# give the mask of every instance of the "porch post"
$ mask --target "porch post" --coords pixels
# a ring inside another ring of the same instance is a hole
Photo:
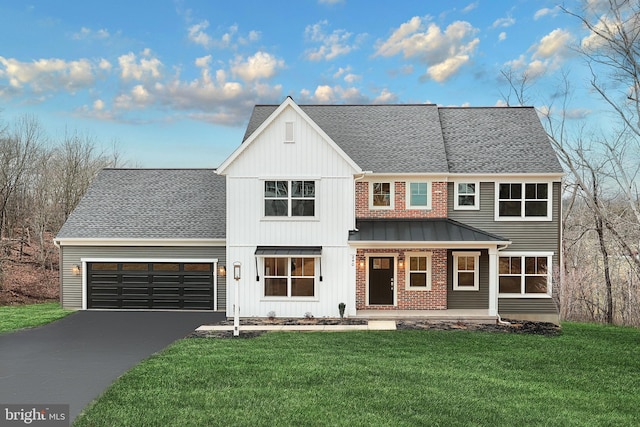
[[[488,249],[489,259],[489,315],[494,316],[498,314],[498,256],[498,252],[497,247],[492,247]]]

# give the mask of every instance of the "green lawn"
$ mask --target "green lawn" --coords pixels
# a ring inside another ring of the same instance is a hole
[[[184,339],[147,360],[124,375],[75,422],[74,426],[326,426],[409,426],[413,425],[472,426],[599,426],[640,425],[640,329],[580,324],[565,324],[562,335],[556,337],[460,331],[417,331],[318,333],[269,333],[253,339]]]
[[[60,303],[49,303],[14,306],[0,306],[0,333],[8,332],[24,328],[39,326],[59,319],[73,312],[69,310],[64,310],[60,308]]]

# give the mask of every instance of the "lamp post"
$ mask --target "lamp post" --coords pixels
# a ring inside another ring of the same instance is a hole
[[[235,294],[234,315],[234,330],[233,335],[237,337],[239,334],[239,304],[238,306],[239,300],[239,282],[241,278],[241,262],[237,261],[233,263],[234,273],[234,278],[236,282],[235,291],[234,289]]]

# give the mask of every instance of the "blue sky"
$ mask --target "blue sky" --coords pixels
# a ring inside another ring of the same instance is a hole
[[[558,10],[559,1],[533,0],[402,1],[373,0],[225,1],[198,0],[111,1],[40,1],[0,2],[0,119],[6,123],[25,113],[35,115],[53,140],[73,130],[93,137],[107,148],[116,140],[121,153],[130,165],[146,167],[217,167],[240,142],[253,104],[279,104],[288,95],[300,104],[432,103],[449,106],[502,106],[507,88],[499,71],[510,67],[517,72],[526,71],[535,85],[531,103],[542,108],[554,92],[560,72],[571,72],[571,79],[583,86],[587,79],[580,60],[570,48],[588,35],[576,20]],[[576,94],[574,115],[581,118],[592,113],[589,94]],[[563,2],[568,7],[578,7],[573,0]]]

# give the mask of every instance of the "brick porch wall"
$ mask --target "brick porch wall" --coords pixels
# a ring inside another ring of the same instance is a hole
[[[427,249],[423,248],[405,249],[387,248],[389,249],[358,249],[356,265],[356,310],[366,309],[373,310],[434,310],[447,309],[447,249]],[[404,265],[401,269],[396,263],[396,280],[395,287],[397,306],[367,305],[367,267],[366,254],[394,254],[404,259]],[[431,290],[410,290],[406,288],[406,277],[407,261],[406,252],[432,252],[432,272],[431,276],[432,282]]]
[[[369,193],[370,183],[366,181],[356,181],[356,218],[447,218],[447,195],[448,191],[446,182],[431,182],[431,193],[432,209],[428,210],[420,209],[406,209],[406,181],[398,181],[394,182],[394,209],[369,209]]]

